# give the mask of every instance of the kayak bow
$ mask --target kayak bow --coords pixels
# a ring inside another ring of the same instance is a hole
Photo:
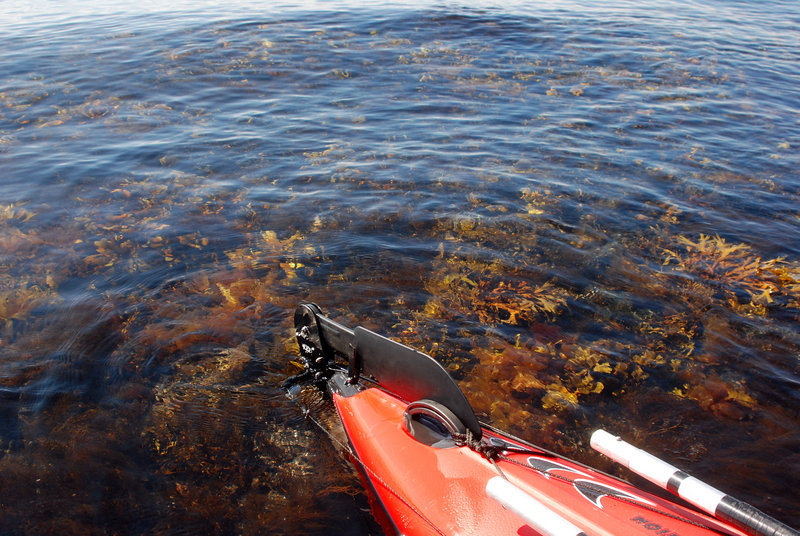
[[[300,304],[295,313],[296,334],[306,370],[290,383],[312,382],[329,393],[346,433],[350,453],[377,503],[376,517],[384,519],[386,532],[406,535],[511,534],[522,536],[654,536],[800,536],[800,533],[607,433],[598,430],[591,441],[598,450],[701,508],[695,509],[643,491],[626,482],[481,424],[461,390],[441,365],[431,357],[361,327],[348,328],[323,315],[315,304]]]

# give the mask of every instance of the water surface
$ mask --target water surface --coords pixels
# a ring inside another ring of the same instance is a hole
[[[452,372],[483,419],[563,454],[616,471],[587,447],[590,432],[601,425],[795,526],[800,525],[796,491],[800,483],[800,157],[800,10],[791,2],[760,5],[721,0],[704,4],[674,0],[655,7],[638,3],[456,4],[354,7],[345,3],[266,8],[254,3],[208,4],[35,4],[4,7],[0,38],[0,452],[0,519],[7,534],[98,533],[330,534],[379,534],[357,477],[335,446],[279,387],[296,370],[291,315],[298,302],[311,299],[341,323],[365,325],[434,355]]]

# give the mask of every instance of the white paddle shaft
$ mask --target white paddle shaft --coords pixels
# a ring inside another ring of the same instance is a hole
[[[525,522],[544,536],[586,536],[584,532],[515,485],[502,477],[496,476],[488,481],[486,487],[486,494],[506,508],[520,516]]]
[[[772,536],[800,536],[799,532],[785,525],[750,505],[734,498],[691,476],[677,468],[603,430],[596,430],[591,437],[591,446],[596,450],[664,489],[680,497],[708,514],[739,527],[749,534]]]

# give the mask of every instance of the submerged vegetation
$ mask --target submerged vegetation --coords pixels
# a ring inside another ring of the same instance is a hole
[[[795,147],[797,128],[735,97],[752,76],[651,27],[656,36],[619,37],[602,26],[592,42],[558,20],[519,21],[431,15],[389,21],[287,20],[261,24],[209,23],[167,34],[130,31],[91,42],[87,51],[61,36],[29,66],[13,53],[0,62],[15,74],[0,85],[0,165],[6,175],[0,212],[0,478],[7,491],[0,500],[0,522],[13,533],[98,533],[101,527],[124,527],[132,533],[323,534],[335,519],[357,535],[376,531],[357,479],[279,388],[296,371],[291,312],[301,300],[313,300],[335,319],[370,327],[435,356],[453,374],[482,418],[564,454],[602,465],[585,447],[590,429],[603,426],[659,453],[672,453],[690,469],[730,467],[730,475],[713,482],[791,523],[800,520],[793,491],[800,485],[800,331],[800,249]],[[780,458],[789,470],[765,477],[759,460]],[[718,125],[750,129],[747,147]],[[114,72],[124,87],[104,82]]]

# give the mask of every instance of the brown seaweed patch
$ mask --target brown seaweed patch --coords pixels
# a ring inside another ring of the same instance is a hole
[[[710,411],[721,417],[736,420],[740,420],[749,415],[749,411],[757,407],[758,403],[747,391],[741,381],[726,381],[717,375],[711,374],[693,385],[685,384],[672,390],[672,394],[681,398],[686,398],[697,402],[702,409]]]
[[[664,266],[671,266],[671,271],[663,272],[662,277],[680,273],[691,276],[688,282],[678,283],[686,288],[694,287],[695,293],[700,296],[719,293],[729,307],[739,313],[765,316],[778,297],[790,307],[796,307],[800,301],[800,267],[781,258],[762,260],[749,245],[731,243],[718,236],[713,237],[701,234],[696,242],[680,235],[677,239],[677,248],[664,249]],[[696,288],[695,283],[701,283],[705,288]]]
[[[283,534],[312,532],[323,527],[326,514],[318,509],[318,499],[324,496],[328,502],[340,494],[352,499],[361,489],[356,478],[329,459],[324,451],[310,450],[307,445],[320,441],[313,429],[287,426],[274,418],[275,413],[287,415],[289,402],[283,397],[265,397],[264,390],[250,381],[248,370],[255,358],[242,346],[193,356],[187,354],[173,374],[156,388],[155,399],[143,437],[152,451],[157,468],[155,472],[163,478],[162,497],[176,506],[172,518],[202,519],[204,523],[218,531],[242,530],[255,534],[268,530]],[[284,519],[286,511],[291,511],[296,521]]]
[[[28,278],[17,279],[12,282],[4,278],[0,278],[0,320],[7,321],[13,318],[23,318],[34,308],[48,301],[55,299],[55,295],[50,288],[46,285]]]
[[[510,392],[515,400],[532,402],[545,411],[558,412],[577,409],[585,396],[601,393],[604,389],[602,378],[615,372],[606,355],[586,348],[558,342],[535,342],[532,338],[524,342],[509,343],[493,342],[489,348],[477,348],[472,351],[477,361],[469,378],[463,382],[468,393],[475,393],[478,386],[482,389],[475,402],[480,410],[505,422],[509,416],[501,416],[499,409],[516,413],[520,410],[510,410],[510,401],[506,396]]]
[[[24,206],[12,203],[5,205],[0,205],[0,223],[4,223],[13,220],[20,222],[27,222],[37,214],[25,208]]]
[[[439,316],[447,311],[467,316],[475,316],[481,323],[492,325],[502,323],[514,325],[527,324],[537,319],[556,316],[567,307],[568,292],[550,281],[536,282],[525,279],[518,274],[508,273],[502,263],[497,261],[486,262],[461,256],[453,255],[439,258],[437,268],[425,282],[425,288],[432,296],[425,310],[433,316]]]

